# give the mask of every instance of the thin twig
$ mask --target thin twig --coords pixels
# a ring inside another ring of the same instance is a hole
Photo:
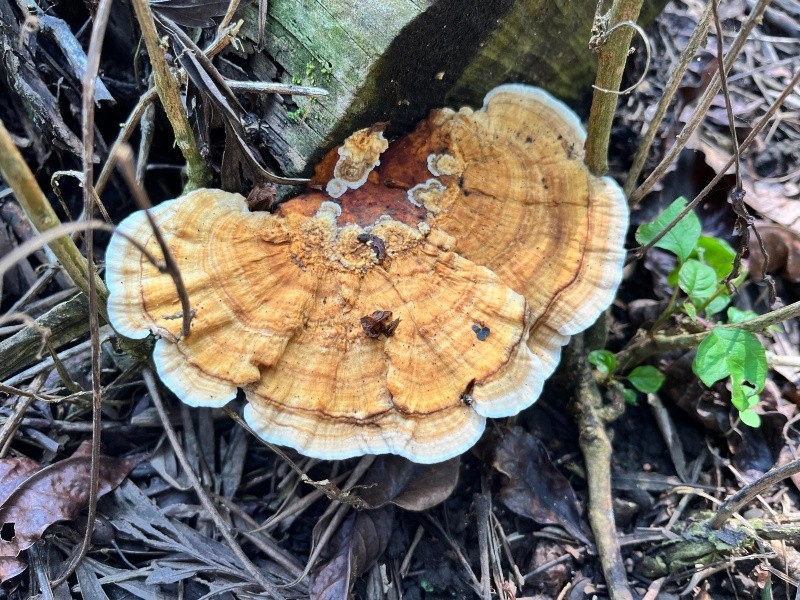
[[[94,229],[88,225],[93,217],[95,205],[93,160],[94,138],[94,101],[102,47],[113,0],[101,0],[96,9],[87,58],[87,64],[82,83],[82,133],[83,151],[82,155],[83,187],[83,211],[87,225],[84,235],[86,245],[88,277],[89,327],[91,350],[92,400],[92,439],[87,519],[83,538],[78,549],[60,575],[53,581],[55,587],[66,580],[85,556],[91,544],[96,513],[100,470],[100,453],[102,410],[102,394],[100,364],[100,324],[94,253]]]
[[[171,253],[158,225],[148,209],[153,207],[144,189],[137,183],[132,150],[127,144],[122,144],[117,151],[117,163],[140,209],[144,211],[164,258],[165,269],[172,279],[180,301],[182,313],[182,323],[181,336],[185,339],[190,333],[191,321],[193,316],[188,295],[180,270]]]
[[[17,430],[23,422],[25,413],[32,404],[45,380],[45,375],[41,373],[30,386],[34,391],[27,394],[16,394],[23,397],[16,404],[11,415],[5,421],[0,429],[0,457],[5,457],[15,434]],[[3,388],[3,393],[12,393]]]
[[[733,164],[736,159],[733,155],[717,172],[713,178],[683,210],[660,232],[646,244],[636,249],[632,255],[634,259],[640,258],[673,228],[711,192]],[[798,69],[792,79],[768,110],[753,127],[751,131],[740,145],[740,151],[744,150],[754,141],[783,103],[794,91],[795,86],[800,85],[800,69]]]
[[[185,158],[188,178],[186,190],[200,188],[211,182],[211,175],[207,165],[197,145],[181,100],[179,84],[166,62],[165,51],[160,42],[151,10],[147,0],[133,0],[133,5],[142,33],[153,70],[157,90],[166,114],[172,126],[176,143]]]
[[[749,502],[775,484],[787,478],[800,472],[800,459],[795,459],[785,464],[771,469],[756,481],[746,486],[724,501],[715,514],[707,523],[710,528],[716,529],[722,526],[732,515]]]
[[[134,108],[122,126],[118,135],[109,151],[109,156],[104,165],[98,178],[95,188],[98,195],[102,194],[111,176],[116,165],[116,152],[122,144],[128,141],[136,126],[142,118],[148,108],[158,95],[155,87],[149,89],[142,95]]]
[[[666,172],[669,167],[676,159],[685,146],[695,129],[702,123],[711,104],[721,86],[719,73],[715,73],[704,93],[698,102],[697,107],[689,121],[677,136],[675,141],[659,164],[638,188],[630,194],[629,203],[632,207],[639,203]],[[723,61],[724,72],[728,73],[753,29],[760,22],[764,12],[771,0],[759,0],[736,37]]]
[[[335,482],[329,480],[319,481],[313,480],[279,447],[265,440],[238,414],[228,407],[223,407],[223,411],[234,421],[248,432],[260,443],[276,454],[290,466],[298,475],[302,481],[314,487],[331,500],[352,506],[357,509],[370,508],[359,496],[350,494],[346,488],[342,489],[336,486]]]
[[[731,103],[727,80],[727,75],[723,65],[723,61],[718,61],[718,72],[727,114],[733,149],[734,168],[735,172],[736,187],[737,191],[742,189],[742,180],[740,168],[741,158],[735,124],[735,119]],[[717,6],[718,0],[710,0],[709,4],[712,8],[714,21],[716,30],[716,40],[717,56],[724,56],[723,37],[724,35],[718,13]]]
[[[163,403],[155,378],[150,368],[144,368],[141,373],[151,398],[159,414],[169,441],[182,468],[205,510],[233,552],[244,567],[267,594],[274,598],[281,598],[276,586],[269,582],[257,567],[252,563],[236,540],[228,525],[221,517],[215,507],[208,493],[191,467],[182,449],[176,432],[170,421],[169,415]]]
[[[632,161],[632,165],[628,172],[624,190],[626,194],[630,195],[638,179],[667,110],[687,69],[708,32],[712,11],[713,2],[708,2],[705,9],[677,63],[671,70],[670,76],[653,115],[647,122],[647,130],[640,142]]]
[[[711,329],[699,333],[668,336],[664,335],[655,335],[620,351],[616,356],[619,372],[625,372],[636,366],[651,356],[681,349],[694,348],[711,333]],[[740,329],[754,333],[763,331],[774,325],[787,320],[800,317],[800,301],[757,317],[736,323],[730,323],[716,326],[725,329]]]
[[[334,500],[316,523],[315,530],[332,512],[333,514],[319,538],[313,541],[312,548],[306,565],[303,572],[303,578],[307,575],[313,567],[323,550],[327,547],[328,543],[338,529],[350,509],[351,505],[344,503],[337,504]],[[344,492],[349,492],[363,477],[376,458],[375,455],[364,455],[348,477],[343,486]],[[291,583],[293,585],[299,582],[300,578]]]
[[[479,493],[474,496],[478,534],[478,552],[480,560],[481,576],[480,580],[482,600],[491,600],[491,578],[489,554],[489,532],[490,526],[489,509],[489,500],[487,494],[483,493]]]

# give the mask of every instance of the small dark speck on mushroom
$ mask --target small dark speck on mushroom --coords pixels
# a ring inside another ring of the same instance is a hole
[[[472,379],[467,385],[464,391],[460,396],[460,399],[465,405],[469,406],[473,403],[473,399],[471,395],[474,388],[475,383],[475,379]]]
[[[534,141],[532,136],[527,136],[525,140],[525,143],[528,144],[532,143]]]
[[[358,241],[366,244],[372,248],[378,261],[384,260],[387,256],[385,244],[383,240],[377,236],[367,233],[362,233],[357,236]]]
[[[391,321],[393,312],[380,310],[374,312],[370,315],[361,317],[360,322],[366,336],[373,339],[377,339],[381,334],[387,337],[391,337],[396,329],[400,321],[399,317]]]
[[[485,341],[490,333],[490,329],[484,326],[480,326],[476,324],[473,324],[472,329],[475,333],[478,340],[481,341]]]

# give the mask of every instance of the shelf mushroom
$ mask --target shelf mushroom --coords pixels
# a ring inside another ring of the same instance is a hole
[[[151,210],[183,277],[193,312],[190,334],[181,339],[181,305],[170,276],[160,273],[129,240],[134,239],[157,256],[162,255],[145,214],[137,211],[122,222],[106,254],[110,320],[119,333],[134,338],[158,335],[153,357],[161,379],[182,401],[195,406],[223,406],[242,389],[246,398],[245,419],[265,439],[319,458],[338,459],[370,453],[395,453],[422,464],[443,461],[468,449],[481,436],[487,417],[512,416],[535,401],[570,335],[585,330],[610,303],[621,278],[628,214],[624,195],[611,179],[591,176],[581,160],[585,132],[570,109],[538,88],[508,84],[490,91],[481,110],[435,110],[412,132],[387,145],[381,125],[358,132],[320,162],[307,192],[280,205],[274,213],[250,212],[243,196],[218,190],[197,190]]]

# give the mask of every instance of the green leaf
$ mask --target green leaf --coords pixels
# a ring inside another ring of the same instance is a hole
[[[718,280],[723,280],[732,270],[736,252],[726,241],[718,238],[706,236],[700,236],[697,243],[697,250],[696,254],[701,258],[703,262],[714,269]]]
[[[697,321],[697,309],[693,303],[687,300],[683,303],[682,308],[686,313],[693,321]]]
[[[629,405],[636,406],[638,405],[638,401],[637,396],[635,391],[627,387],[623,387],[622,392],[625,403]]]
[[[707,387],[727,377],[731,377],[733,389],[738,389],[746,381],[754,388],[753,394],[759,393],[765,385],[767,369],[766,353],[764,347],[752,333],[740,329],[719,327],[712,330],[699,346],[692,366],[695,373]],[[744,389],[739,389],[742,399],[752,394],[745,394]]]
[[[691,211],[658,241],[655,246],[672,252],[677,255],[681,263],[686,261],[697,244],[701,230],[701,224],[695,213]],[[637,242],[644,245],[648,243],[653,239],[671,223],[687,205],[686,198],[680,197],[675,201],[651,223],[642,224],[637,230],[635,236]]]
[[[740,411],[739,416],[742,422],[747,425],[751,427],[756,428],[760,426],[761,422],[760,415],[753,410],[749,408],[743,411]]]
[[[627,377],[628,381],[639,391],[643,393],[654,393],[659,390],[666,377],[654,366],[646,366],[635,367]]]
[[[754,318],[758,316],[755,312],[747,310],[742,310],[735,307],[729,307],[727,311],[727,317],[729,323],[737,323]]]
[[[601,374],[608,375],[616,369],[616,358],[613,353],[607,350],[594,350],[586,357],[590,364],[594,365]]]
[[[744,411],[758,403],[759,398],[754,388],[743,383],[732,380],[731,385],[731,403],[740,411]]]
[[[678,277],[678,283],[680,287],[692,300],[696,304],[703,304],[705,300],[712,296],[717,289],[717,278],[714,269],[706,265],[695,259],[689,259],[684,263],[680,269]]]
[[[706,315],[712,315],[716,314],[720,312],[726,308],[730,302],[730,297],[726,294],[721,294],[716,297],[710,302],[706,305],[705,310]]]

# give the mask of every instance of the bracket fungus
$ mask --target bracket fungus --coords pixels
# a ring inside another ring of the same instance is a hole
[[[441,462],[468,449],[481,435],[487,417],[512,416],[535,401],[569,337],[587,328],[610,303],[621,278],[628,213],[623,193],[611,179],[591,176],[581,160],[585,134],[577,117],[564,105],[539,89],[514,84],[497,87],[487,95],[482,109],[435,110],[410,133],[387,145],[381,125],[358,132],[320,162],[307,192],[278,206],[274,213],[250,212],[242,195],[216,190],[198,190],[161,204],[151,211],[180,269],[193,311],[190,334],[181,339],[180,302],[170,276],[160,273],[129,240],[136,240],[157,256],[162,255],[144,212],[127,217],[110,243],[106,258],[110,320],[118,332],[135,339],[157,334],[154,358],[160,377],[179,398],[194,406],[222,406],[244,390],[246,421],[265,439],[319,458],[338,459],[369,453],[395,453],[421,463]]]

